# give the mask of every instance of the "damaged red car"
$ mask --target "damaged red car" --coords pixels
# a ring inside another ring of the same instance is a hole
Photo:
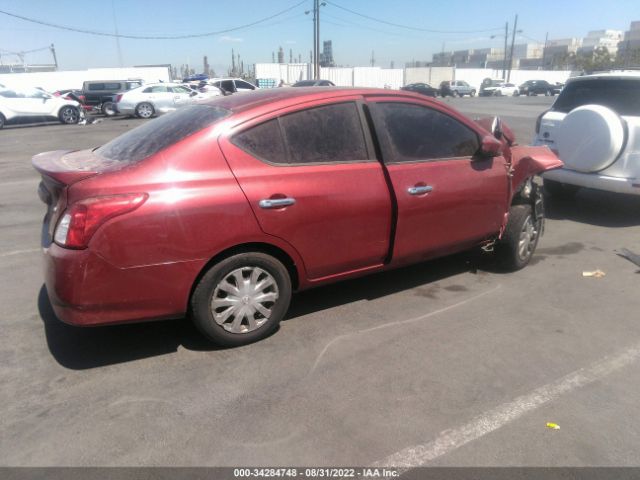
[[[517,270],[528,264],[538,241],[543,221],[542,193],[533,176],[563,164],[547,147],[522,147],[515,145],[512,132],[496,118],[475,122],[442,103],[407,91],[303,88],[261,91],[245,95],[221,97],[182,109],[145,124],[94,150],[46,152],[33,157],[33,164],[43,177],[38,194],[47,207],[42,236],[47,292],[58,318],[73,325],[90,326],[189,316],[204,335],[218,344],[232,346],[252,342],[271,334],[285,314],[294,291],[430,259],[479,246],[492,248],[505,269]]]

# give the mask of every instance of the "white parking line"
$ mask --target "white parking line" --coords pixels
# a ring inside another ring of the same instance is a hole
[[[343,339],[354,336],[394,326],[421,321],[452,309],[456,308],[494,292],[500,289],[502,285],[497,285],[496,287],[446,307],[433,311],[421,316],[409,319],[401,320],[387,323],[366,329],[338,336],[328,342],[317,357],[315,362],[309,373],[310,374],[314,372],[320,363],[321,360],[332,345]]]
[[[374,463],[374,467],[392,466],[404,469],[408,469],[426,465],[430,462],[459,448],[466,444],[500,428],[522,416],[567,393],[595,382],[636,361],[640,356],[640,343],[614,356],[607,357],[587,367],[575,371],[553,382],[543,386],[529,393],[477,416],[468,423],[457,428],[443,431],[436,439],[427,443],[406,448]]]
[[[0,253],[0,257],[8,257],[10,256],[22,254],[39,252],[42,249],[28,249],[24,250],[17,250],[6,252]]]

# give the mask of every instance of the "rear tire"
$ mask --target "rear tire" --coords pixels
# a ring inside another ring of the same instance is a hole
[[[114,116],[116,113],[114,103],[110,101],[109,101],[102,103],[101,109],[101,113],[106,116],[109,117]]]
[[[4,126],[6,121],[4,116],[0,113],[0,128],[1,130]]]
[[[510,209],[508,222],[502,238],[496,246],[497,259],[500,266],[507,271],[516,271],[522,269],[530,262],[537,245],[542,225],[542,219],[536,219],[534,214],[530,205],[513,205]]]
[[[190,304],[192,320],[201,333],[217,345],[231,347],[245,345],[264,338],[273,333],[288,310],[292,292],[290,276],[285,266],[275,258],[259,252],[251,252],[238,254],[225,259],[211,267],[199,281],[192,295]]]
[[[456,98],[460,96],[457,90],[454,90],[452,94],[454,98],[455,96]]]
[[[545,193],[553,197],[569,199],[576,195],[576,194],[580,188],[579,186],[567,184],[551,180],[545,179],[543,181],[543,188]]]
[[[475,90],[471,90],[470,95],[472,97],[474,97],[476,93],[476,92]]]
[[[135,111],[137,117],[145,119],[151,118],[155,113],[154,107],[150,103],[144,102],[137,105]]]

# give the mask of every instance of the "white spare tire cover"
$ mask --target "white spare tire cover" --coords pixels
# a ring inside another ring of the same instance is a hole
[[[623,121],[615,112],[608,108],[600,105],[586,105],[574,109],[566,116],[559,126],[557,139],[558,151],[559,156],[567,168],[582,172],[594,172],[604,169],[613,163],[619,155],[624,144],[625,132]]]

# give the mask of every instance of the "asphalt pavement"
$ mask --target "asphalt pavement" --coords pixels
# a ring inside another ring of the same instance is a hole
[[[0,466],[185,466],[308,465],[591,466],[639,466],[640,422],[640,277],[637,267],[614,253],[623,246],[640,254],[640,199],[583,189],[573,201],[549,201],[546,231],[530,266],[516,273],[503,274],[475,255],[464,254],[295,294],[289,314],[274,335],[256,344],[234,349],[218,349],[208,344],[186,320],[84,329],[64,325],[55,318],[44,293],[39,248],[39,230],[45,207],[37,198],[38,175],[30,168],[30,156],[45,150],[94,147],[142,122],[135,119],[109,119],[97,124],[81,126],[46,125],[9,127],[0,131],[0,289],[2,343],[0,347]],[[552,98],[466,98],[445,100],[473,117],[499,114],[514,130],[521,143],[530,142],[536,117],[550,105]],[[582,277],[582,271],[604,270],[605,278]],[[547,428],[550,421],[561,429]]]

